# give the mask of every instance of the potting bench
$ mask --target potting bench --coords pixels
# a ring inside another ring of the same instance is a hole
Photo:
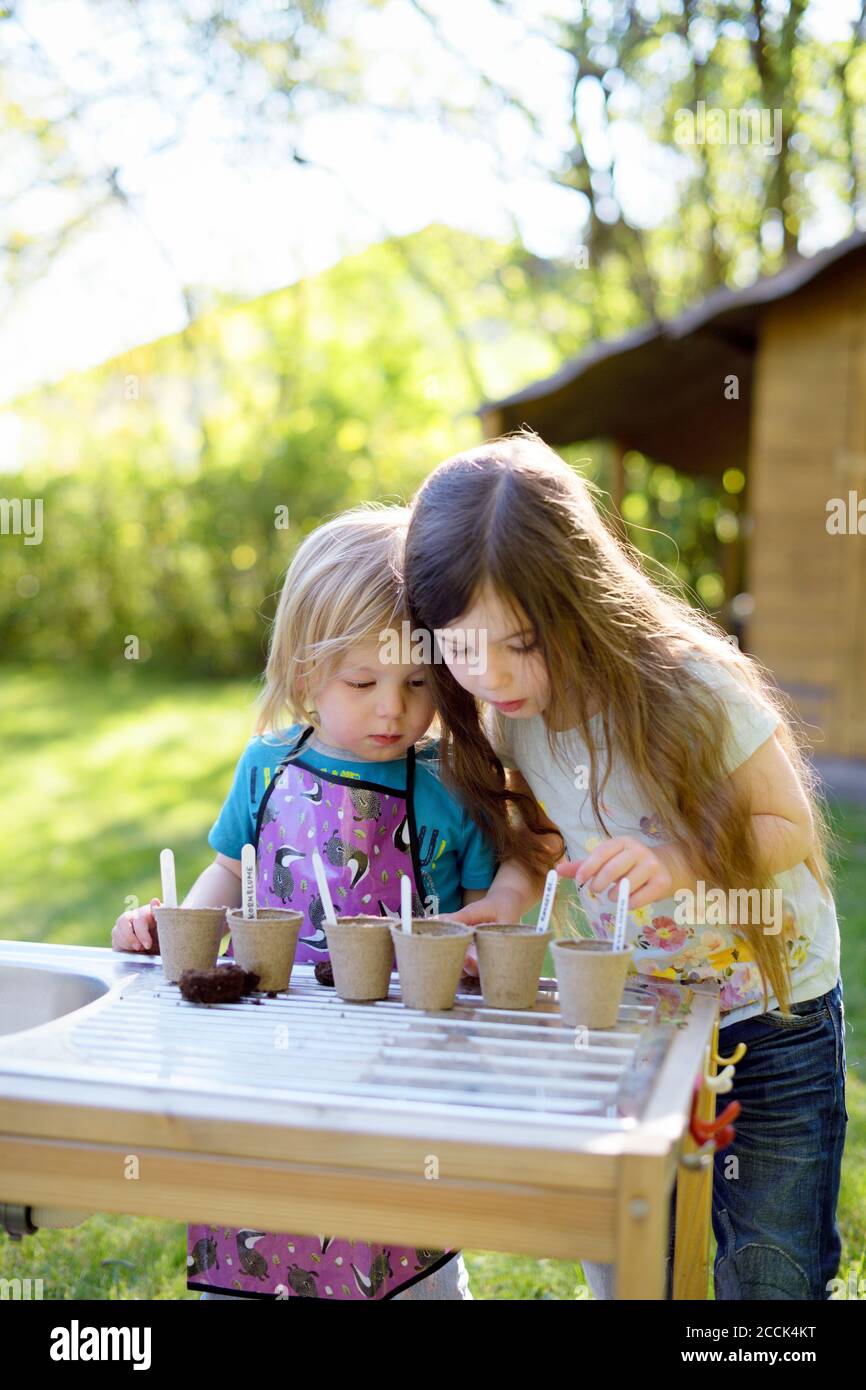
[[[663,1298],[670,1192],[678,1177],[674,1297],[706,1298],[711,1166],[682,1166],[698,1148],[689,1131],[696,1078],[702,1078],[696,1106],[705,1119],[714,1113],[715,1096],[704,1078],[715,1076],[718,998],[715,989],[631,977],[615,1029],[582,1035],[560,1021],[554,981],[542,980],[534,1011],[493,1011],[466,993],[448,1013],[424,1014],[403,1008],[395,975],[388,1001],[350,1005],[316,982],[309,966],[295,966],[289,994],[213,1007],[189,1005],[165,979],[158,960],[102,950],[0,942],[0,968],[76,972],[100,983],[101,997],[54,1022],[0,1039],[0,1201],[41,1210],[57,1206],[280,1231],[337,1232],[354,1238],[438,1248],[469,1247],[556,1258],[616,1262],[618,1298]]]

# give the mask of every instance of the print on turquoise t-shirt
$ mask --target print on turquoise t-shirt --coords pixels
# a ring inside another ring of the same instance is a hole
[[[440,780],[438,741],[432,740],[417,748],[414,805],[425,898],[435,899],[438,912],[454,912],[462,907],[462,889],[488,889],[498,868],[494,848],[460,803]],[[207,838],[213,850],[240,861],[243,844],[255,842],[255,831],[260,803],[282,760],[295,745],[304,728],[296,724],[278,734],[253,737],[239,759],[229,794]],[[323,773],[369,781],[402,790],[406,788],[407,758],[378,762],[335,758],[305,744],[299,756],[301,762]]]

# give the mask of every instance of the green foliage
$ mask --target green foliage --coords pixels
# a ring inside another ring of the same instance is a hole
[[[716,3],[617,7],[600,0],[587,0],[575,17],[558,22],[558,42],[573,64],[574,95],[573,148],[555,180],[585,198],[589,219],[584,235],[598,288],[609,282],[611,266],[627,259],[629,286],[640,297],[644,318],[668,317],[723,283],[739,287],[773,271],[830,215],[848,232],[854,232],[864,193],[863,158],[866,139],[862,98],[866,58],[863,17],[853,9],[844,28],[836,12],[833,39],[809,0],[780,0],[779,4]],[[638,198],[626,175],[624,152],[637,153],[656,178],[653,207]],[[606,135],[601,141],[584,114],[591,105]],[[688,119],[701,111],[710,121],[699,126]]]
[[[19,401],[12,412],[23,430],[24,468],[3,478],[5,496],[43,499],[44,541],[37,547],[9,535],[0,549],[0,646],[8,657],[122,669],[127,637],[138,638],[140,659],[194,673],[254,673],[263,664],[265,627],[297,539],[327,516],[364,499],[402,500],[440,459],[478,439],[472,412],[494,358],[497,383],[517,383],[521,369],[549,370],[557,359],[544,333],[506,325],[513,304],[498,275],[512,260],[512,250],[433,228],[406,242],[385,242],[313,279],[244,305],[219,305],[185,332],[139,348],[87,373],[74,374]],[[469,290],[483,286],[478,306],[471,305]],[[490,342],[492,324],[508,342]],[[468,291],[459,309],[454,289]]]
[[[270,620],[286,566],[299,539],[323,519],[364,499],[405,501],[430,467],[480,437],[474,412],[481,398],[499,395],[555,369],[588,331],[583,273],[540,262],[519,245],[491,243],[437,226],[411,237],[392,239],[344,261],[329,272],[247,303],[220,303],[187,329],[21,398],[7,414],[21,429],[22,468],[2,475],[4,497],[42,498],[44,539],[39,546],[5,535],[0,546],[0,647],[7,658],[121,671],[132,659],[197,675],[253,675],[263,667]],[[693,585],[709,610],[718,609],[719,548],[713,526],[721,505],[708,486],[629,454],[624,512],[637,545]],[[565,451],[608,490],[613,487],[608,446]],[[605,298],[613,325],[616,299]]]

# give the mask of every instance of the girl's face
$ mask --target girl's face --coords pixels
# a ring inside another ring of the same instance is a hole
[[[448,624],[449,633],[440,637],[440,647],[444,661],[456,681],[475,697],[494,705],[508,717],[524,719],[542,713],[549,700],[549,687],[546,666],[535,645],[535,636],[523,610],[517,605],[519,615],[517,621],[491,588],[485,587],[476,603],[465,613]],[[466,636],[462,644],[459,635],[461,631]],[[483,651],[486,660],[478,659]]]
[[[425,666],[413,663],[402,665],[381,659],[389,650],[375,639],[344,652],[336,672],[313,693],[318,715],[318,733],[324,742],[356,754],[360,760],[387,761],[403,757],[409,747],[425,734],[435,714]]]

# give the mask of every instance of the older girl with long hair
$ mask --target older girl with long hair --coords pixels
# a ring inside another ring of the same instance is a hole
[[[638,972],[671,980],[719,982],[722,1049],[746,1043],[730,1098],[742,1103],[735,1143],[716,1156],[713,1201],[716,1299],[824,1299],[839,1264],[840,1242],[835,1215],[846,1123],[844,1026],[838,928],[829,879],[827,819],[796,721],[766,672],[711,621],[648,576],[642,556],[603,518],[594,487],[529,431],[469,450],[444,462],[426,479],[414,500],[404,559],[407,596],[415,627],[441,634],[441,662],[431,666],[432,692],[442,721],[442,772],[458,795],[465,794],[498,844],[508,835],[510,796],[531,792],[565,840],[567,860],[560,869],[578,880],[594,936],[608,938],[619,879],[630,879],[628,934]],[[610,1268],[586,1264],[587,1276],[599,1297],[610,1295]],[[495,895],[456,914],[478,923],[497,913]],[[475,652],[486,646],[486,665],[466,661],[470,640]]]

